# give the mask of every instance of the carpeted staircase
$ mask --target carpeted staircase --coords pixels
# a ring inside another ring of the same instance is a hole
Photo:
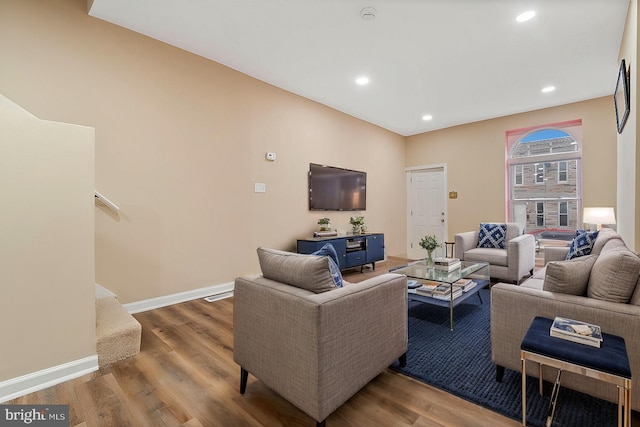
[[[137,355],[140,351],[141,335],[142,328],[135,318],[123,307],[117,299],[116,295],[96,283],[96,343],[99,367]]]

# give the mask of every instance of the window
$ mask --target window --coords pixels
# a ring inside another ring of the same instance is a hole
[[[507,192],[508,220],[523,225],[525,231],[538,236],[547,229],[575,231],[580,223],[579,213],[582,205],[581,180],[581,120],[510,131],[506,131],[507,169]]]
[[[568,180],[568,162],[566,161],[561,161],[559,162],[558,163],[558,182],[567,182]]]
[[[523,165],[515,165],[515,185],[523,185]]]
[[[545,214],[544,216],[545,211],[544,206],[544,202],[537,202],[536,205],[536,226],[539,227],[544,227],[545,223],[544,218],[545,220]]]
[[[558,224],[562,227],[566,227],[569,225],[568,210],[568,202],[564,201],[566,202],[559,202],[558,205]]]
[[[544,170],[544,164],[539,163],[535,163],[534,166],[535,180],[533,181],[537,184],[544,184],[545,178],[544,180],[545,175]]]

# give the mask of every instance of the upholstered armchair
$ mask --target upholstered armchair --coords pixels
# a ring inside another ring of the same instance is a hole
[[[455,256],[462,260],[488,262],[490,266],[490,277],[519,284],[522,278],[529,274],[532,275],[535,264],[535,240],[532,235],[524,234],[522,228],[517,223],[481,223],[478,230],[455,234]]]
[[[406,363],[407,335],[407,288],[405,275],[385,274],[357,283],[350,284],[343,281],[343,287],[336,287],[329,268],[328,256],[305,255],[260,248],[258,252],[263,274],[236,278],[234,293],[234,359],[240,366],[240,393],[245,394],[249,372],[287,400],[317,421],[317,426],[324,426],[325,418],[398,358],[402,366]]]

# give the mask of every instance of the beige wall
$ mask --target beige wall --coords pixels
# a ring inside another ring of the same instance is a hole
[[[582,119],[583,167],[583,194],[585,206],[616,206],[616,142],[615,115],[611,96],[597,99],[468,124],[408,137],[406,144],[407,167],[431,164],[446,163],[448,168],[447,191],[458,191],[458,198],[448,200],[449,225],[448,230],[450,241],[455,233],[477,228],[477,224],[482,221],[504,221],[506,217],[505,192],[505,131],[578,119]]]
[[[90,128],[39,120],[0,94],[0,198],[2,202],[2,220],[0,224],[0,284],[2,291],[0,302],[0,335],[3,341],[0,356],[0,382],[30,373],[95,355],[94,226],[94,131]]]
[[[586,205],[614,205],[616,201],[616,166],[614,116],[610,97],[450,128],[406,138],[253,79],[216,63],[88,16],[85,0],[51,0],[43,1],[0,0],[0,91],[39,117],[96,127],[96,189],[122,207],[120,217],[96,207],[96,281],[117,293],[122,302],[137,301],[232,281],[237,275],[259,271],[254,248],[261,245],[293,250],[296,238],[309,236],[323,214],[307,211],[307,173],[309,161],[367,171],[369,184],[368,209],[364,213],[370,230],[385,233],[387,254],[400,255],[406,252],[406,201],[404,168],[423,164],[448,163],[448,190],[457,190],[460,198],[449,201],[449,234],[475,227],[480,220],[504,220],[504,132],[509,129],[582,118],[584,141],[584,196]],[[328,213],[334,227],[347,231],[349,213]],[[267,193],[253,193],[254,182],[266,183]],[[265,161],[266,151],[277,152],[277,162]]]
[[[126,303],[229,282],[239,275],[259,271],[255,249],[260,245],[293,250],[296,238],[310,236],[322,214],[307,211],[307,174],[309,162],[319,162],[368,172],[368,210],[363,212],[370,230],[385,233],[388,255],[403,253],[405,244],[404,138],[398,135],[271,86],[213,62],[89,16],[86,0],[52,0],[42,1],[0,0],[0,91],[40,117],[96,127],[96,189],[122,208],[120,217],[96,207],[96,281],[114,292]],[[328,213],[334,227],[347,229],[349,213]],[[254,182],[267,183],[267,193],[254,193]],[[277,152],[277,162],[266,162],[265,151]]]
[[[637,74],[638,42],[638,9],[636,0],[630,0],[625,28],[619,54],[619,59],[625,59],[626,64],[630,69],[631,107],[629,116],[622,133],[617,137],[618,157],[618,211],[616,212],[618,221],[618,230],[629,247],[633,250],[640,248],[640,215],[636,214],[640,211],[640,185],[638,185],[638,172],[640,165],[640,152],[637,148],[638,133],[637,124],[638,113],[637,108],[638,82]]]

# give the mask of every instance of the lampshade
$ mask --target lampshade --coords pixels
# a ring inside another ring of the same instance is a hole
[[[599,229],[601,224],[616,224],[614,209],[613,207],[590,207],[588,208],[584,208],[583,217],[583,222],[590,224],[597,224]]]

